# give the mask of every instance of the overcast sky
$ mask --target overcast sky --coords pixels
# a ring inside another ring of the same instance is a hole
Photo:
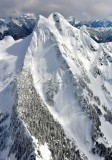
[[[58,12],[62,14],[63,16],[67,17],[71,15],[76,17],[76,18],[80,20],[95,19],[110,17],[112,17],[112,0],[0,0],[0,17],[4,16],[19,15],[30,12],[30,13],[34,13],[37,15],[41,14],[47,17],[51,12]]]

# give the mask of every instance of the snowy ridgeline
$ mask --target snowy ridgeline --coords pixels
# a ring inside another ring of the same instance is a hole
[[[40,16],[36,27],[32,34],[24,40],[15,41],[9,37],[0,42],[1,47],[0,71],[1,69],[0,86],[0,129],[1,133],[0,140],[0,155],[2,160],[9,158],[12,160],[30,160],[34,159],[47,160],[80,160],[78,159],[98,160],[102,159],[107,160],[111,160],[112,156],[112,142],[111,138],[112,132],[112,84],[112,47],[111,43],[98,44],[92,39],[90,37],[86,29],[84,28],[77,29],[72,26],[58,13],[54,13],[49,16],[48,19]]]
[[[76,17],[70,17],[69,16],[68,21],[72,26],[82,29],[80,28],[85,28],[86,32],[87,31],[91,38],[92,38],[97,42],[99,43],[112,42],[112,19],[108,20],[110,19],[99,20],[85,21],[78,21],[74,18]]]
[[[76,146],[74,140],[70,140],[65,134],[64,131],[61,126],[53,117],[50,113],[47,108],[42,101],[39,95],[37,94],[33,85],[33,81],[31,75],[28,71],[22,71],[17,80],[17,101],[13,109],[11,120],[11,124],[10,129],[13,143],[11,147],[9,155],[12,154],[10,153],[15,154],[15,158],[18,160],[25,159],[23,160],[30,159],[36,159],[36,157],[40,159],[43,159],[41,151],[41,146],[45,144],[47,144],[50,152],[51,153],[50,157],[55,160],[59,159],[61,160],[65,159],[69,159],[74,160],[82,159],[81,156],[85,159],[87,158],[81,153],[80,152]],[[32,135],[38,141],[33,142]],[[28,132],[30,132],[30,136],[29,137]]]
[[[16,40],[21,39],[19,38],[24,38],[31,34],[33,31],[34,27],[35,27],[38,20],[38,16],[36,16],[33,14],[27,13],[29,14],[25,14],[22,16],[18,17],[14,17],[0,18],[0,40],[1,40],[6,36],[11,36]],[[84,22],[76,21],[75,17],[70,17],[67,19],[69,23],[73,26],[77,28],[85,28],[86,32],[87,31],[91,38],[93,38],[96,42],[101,43],[108,42],[112,42],[112,20],[106,20],[90,21]]]
[[[110,70],[112,66],[111,59],[112,56],[111,53],[112,52],[111,43],[103,44],[98,44],[90,38],[87,32],[83,29],[77,30],[79,29],[73,28],[61,15],[57,14],[51,14],[48,19],[41,16],[33,34],[32,41],[29,47],[28,52],[26,56],[25,63],[25,68],[30,68],[33,76],[35,86],[37,91],[40,95],[43,100],[47,105],[50,111],[59,121],[64,128],[68,133],[77,143],[79,147],[87,157],[89,159],[101,159],[101,157],[105,157],[105,159],[110,159],[112,154],[111,147],[112,146],[111,141],[110,134],[112,132],[111,119],[112,119],[111,110],[111,92],[107,86],[111,83],[107,80],[112,78],[111,72]],[[111,130],[108,134],[105,129],[106,122],[108,125],[107,130]]]

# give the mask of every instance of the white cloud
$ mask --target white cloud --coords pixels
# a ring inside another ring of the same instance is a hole
[[[65,16],[71,16],[69,15],[77,16],[75,17],[81,19],[100,18],[104,18],[108,16],[108,15],[112,15],[112,11],[111,8],[112,4],[112,0],[73,0],[0,0],[0,16],[4,16],[17,15],[23,14],[25,12],[33,12],[36,14],[43,14],[44,16],[48,16],[51,12],[55,12],[55,11],[59,12]]]

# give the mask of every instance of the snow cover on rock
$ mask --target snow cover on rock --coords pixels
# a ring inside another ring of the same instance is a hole
[[[0,29],[0,33],[2,33],[3,34],[5,30],[6,32],[8,29],[8,27],[6,26],[1,26]]]
[[[39,132],[36,136],[29,121],[25,116],[26,114],[30,119],[31,123],[35,122],[38,123],[35,117],[39,115],[32,110],[36,111],[33,105],[38,102],[38,106],[42,107],[46,106],[55,119],[60,123],[66,135],[73,141],[80,153],[80,159],[85,159],[84,156],[89,160],[111,159],[112,153],[112,141],[111,137],[112,133],[112,81],[112,43],[99,44],[94,41],[88,34],[84,28],[78,29],[72,26],[58,13],[53,13],[47,18],[40,16],[37,24],[31,36],[28,37],[24,40],[19,40],[15,42],[11,37],[7,37],[0,42],[1,58],[0,68],[1,72],[0,79],[0,100],[0,108],[2,113],[4,105],[8,111],[10,107],[9,115],[11,115],[11,108],[14,103],[14,98],[11,104],[6,102],[4,96],[7,96],[11,101],[11,97],[7,91],[7,87],[17,74],[24,62],[22,72],[17,80],[18,85],[17,114],[19,114],[18,119],[22,120],[22,124],[30,132],[30,136],[34,137],[31,144],[34,142],[39,148],[37,154],[37,158],[50,159],[56,159],[52,156],[54,155],[50,145],[45,137],[44,145],[40,145],[38,141]],[[35,98],[30,96],[33,94],[36,96],[37,92],[37,99],[34,103],[30,100]],[[25,99],[31,101],[28,105],[25,104]],[[2,151],[0,155],[5,154]],[[29,91],[31,95],[27,95]],[[41,155],[39,158],[39,150]],[[44,152],[47,154],[45,158]],[[36,93],[35,93],[34,89],[36,89]],[[4,95],[4,92],[8,93]],[[14,122],[10,124],[12,126]],[[44,127],[46,128],[45,123]],[[37,124],[35,124],[35,128]]]
[[[97,42],[99,43],[112,42],[112,19],[95,20],[87,21],[77,21],[75,17],[72,16],[67,19],[70,24],[75,27],[80,28],[85,27],[87,31],[91,38],[92,38]]]
[[[12,37],[8,36],[9,37],[5,37],[1,42],[0,40],[0,130],[1,134],[0,139],[0,159],[3,160],[8,156],[9,148],[6,147],[11,143],[8,129],[10,124],[10,116],[12,112],[12,106],[14,105],[15,99],[15,87],[14,80],[18,72],[22,66],[24,61],[24,57],[27,49],[29,45],[31,38],[29,37],[24,40],[13,41],[15,40]],[[3,133],[2,131],[3,129]],[[13,159],[12,157],[11,159]]]
[[[0,40],[1,40],[6,36],[11,36],[16,40],[27,37],[27,36],[31,34],[38,20],[38,18],[33,14],[32,14],[28,13],[30,14],[25,14],[19,17],[13,17],[1,18],[0,16]]]

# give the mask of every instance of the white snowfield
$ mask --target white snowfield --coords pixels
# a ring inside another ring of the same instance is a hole
[[[47,106],[49,110],[54,117],[63,127],[65,132],[69,137],[75,141],[79,149],[87,156],[88,160],[103,160],[103,157],[101,157],[97,154],[93,154],[91,150],[94,145],[92,139],[92,129],[93,121],[89,117],[86,111],[84,111],[80,104],[80,100],[77,96],[78,89],[75,83],[78,83],[78,78],[83,79],[85,75],[89,78],[90,83],[87,83],[87,85],[94,95],[99,97],[100,103],[98,106],[101,111],[102,115],[100,117],[101,127],[100,125],[101,132],[105,135],[102,137],[100,137],[96,140],[100,143],[103,143],[107,147],[112,147],[112,124],[106,121],[104,117],[105,111],[102,105],[106,106],[108,110],[112,111],[112,43],[99,44],[89,37],[89,36],[84,29],[77,29],[73,27],[58,13],[53,13],[47,18],[40,16],[36,27],[31,35],[23,40],[14,41],[12,37],[5,37],[0,43],[0,111],[2,112],[6,109],[11,115],[11,110],[14,103],[14,99],[10,91],[9,87],[9,83],[14,80],[23,65],[23,69],[30,69],[33,79],[35,88],[37,92],[41,97],[43,101]],[[40,146],[41,153],[44,160],[50,160],[51,154],[47,147],[47,143],[45,146]],[[8,153],[8,148],[6,151],[0,152],[0,158],[4,158]],[[82,93],[83,97],[88,97],[88,93],[85,88]],[[88,103],[91,102],[91,104],[96,104],[95,100],[88,98]],[[10,126],[10,119],[6,123]],[[80,91],[79,94],[80,97]]]

